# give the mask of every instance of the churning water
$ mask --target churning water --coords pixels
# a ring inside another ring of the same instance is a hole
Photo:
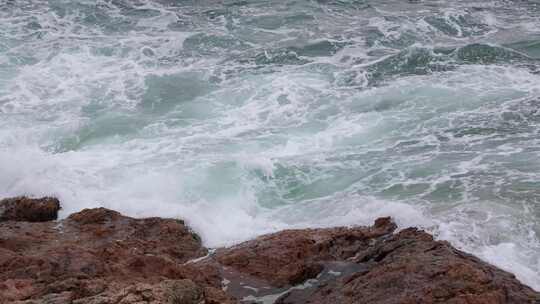
[[[513,1],[265,0],[211,0],[0,0],[0,196],[56,194],[64,203],[63,215],[88,207],[105,206],[135,216],[184,217],[209,246],[227,245],[282,228],[368,224],[378,216],[392,215],[400,226],[420,226],[461,248],[516,274],[520,280],[540,290],[540,6],[537,1]]]

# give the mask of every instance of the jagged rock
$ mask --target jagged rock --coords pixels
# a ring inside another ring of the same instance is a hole
[[[116,284],[113,290],[117,291],[137,283],[157,284],[166,279],[190,279],[203,286],[220,287],[220,279],[215,269],[183,265],[189,260],[207,255],[207,250],[201,244],[200,238],[195,234],[180,220],[155,218],[137,219],[123,216],[116,212],[102,208],[84,210],[58,222],[42,222],[38,223],[7,221],[0,224],[0,302],[9,303],[16,300],[41,299],[48,295],[70,293],[71,300],[81,299],[103,293],[112,289],[112,283]]]
[[[180,280],[165,280],[159,283],[153,284],[138,283],[118,289],[111,288],[104,292],[96,295],[77,299],[73,299],[73,292],[66,292],[59,294],[50,294],[37,299],[22,301],[16,301],[12,304],[63,304],[67,303],[76,304],[139,304],[143,303],[152,304],[230,304],[235,303],[234,299],[226,295],[223,291],[210,287],[202,287],[188,279]]]
[[[276,303],[282,304],[303,303],[360,303],[372,303],[376,304],[421,303],[483,304],[512,303],[540,303],[540,295],[516,280],[515,276],[486,263],[475,257],[455,249],[447,242],[435,241],[431,235],[414,228],[408,228],[388,238],[379,240],[374,244],[359,252],[350,261],[363,266],[361,270],[330,283],[317,286],[308,294],[302,292],[299,298],[294,290],[282,296]]]
[[[0,200],[0,222],[5,221],[17,221],[40,222],[55,220],[57,219],[58,213],[60,206],[59,200],[55,198],[49,197],[34,199],[23,196],[22,197],[18,197]]]
[[[375,304],[422,303],[488,304],[505,303],[540,303],[540,294],[523,285],[511,274],[454,248],[447,242],[435,241],[432,236],[415,228],[406,229],[396,234],[392,234],[396,227],[389,218],[381,218],[376,221],[373,227],[366,227],[290,230],[260,237],[228,249],[218,250],[215,258],[222,264],[249,275],[250,289],[264,290],[266,284],[256,281],[260,278],[274,288],[266,293],[258,293],[256,299],[267,299],[273,295],[278,295],[276,303],[284,304],[317,303],[371,303]],[[292,286],[305,282],[310,282],[297,287]]]
[[[40,209],[34,209],[37,215],[25,214],[0,223],[0,304],[133,304],[137,303],[208,304],[257,303],[264,299],[265,303],[372,303],[376,304],[419,303],[489,304],[494,303],[540,303],[540,295],[517,280],[513,275],[454,248],[446,242],[436,241],[427,233],[410,227],[395,234],[396,225],[388,218],[377,219],[372,227],[343,227],[320,229],[288,230],[260,237],[229,248],[221,248],[212,253],[202,246],[200,238],[180,220],[156,218],[134,219],[104,208],[83,210],[57,222],[27,222],[28,218],[39,218]],[[18,198],[13,200],[24,201],[29,200]]]
[[[374,227],[363,227],[347,228],[343,227],[324,229],[287,230],[273,234],[266,235],[230,248],[219,250],[216,255],[217,260],[224,265],[233,267],[240,272],[249,274],[266,280],[274,286],[279,287],[298,284],[310,278],[317,276],[323,268],[320,261],[344,260],[353,256],[360,250],[366,249],[373,240],[392,233],[396,229],[396,225],[388,218],[381,218],[376,221]]]

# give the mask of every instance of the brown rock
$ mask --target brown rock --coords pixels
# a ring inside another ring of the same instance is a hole
[[[222,290],[214,287],[205,287],[204,290],[204,303],[207,304],[228,304],[237,303],[236,299]]]
[[[373,240],[390,234],[396,229],[396,225],[388,218],[382,218],[377,220],[374,227],[363,227],[347,228],[343,227],[323,229],[287,230],[273,234],[263,236],[228,249],[223,249],[217,252],[216,257],[221,264],[232,267],[241,272],[269,281],[273,286],[280,287],[298,284],[310,278],[316,277],[323,268],[320,262],[345,260],[355,255],[358,251],[367,249]]]
[[[220,287],[220,280],[217,276],[217,270],[183,264],[191,259],[206,255],[207,251],[201,244],[201,239],[179,220],[154,218],[136,219],[123,216],[116,212],[102,208],[81,211],[59,222],[45,222],[37,223],[8,221],[0,223],[0,303],[11,303],[17,300],[44,299],[53,295],[70,296],[70,301],[118,291],[138,283],[144,283],[154,285],[168,279],[175,280],[190,278],[202,288],[208,286]]]
[[[218,303],[223,304],[231,304],[236,302],[222,291],[211,287],[204,288],[188,279],[180,280],[165,280],[159,283],[153,284],[138,283],[116,290],[112,288],[103,293],[94,296],[78,299],[71,302],[64,302],[62,303],[83,304],[138,304],[142,303],[149,304],[214,304]],[[27,304],[40,303],[39,302],[19,302],[19,304]],[[213,289],[215,294],[208,293],[206,289]],[[219,302],[214,302],[217,296]]]
[[[202,288],[189,279],[182,280],[174,281],[167,288],[166,296],[167,302],[171,303],[180,304],[197,304],[204,300],[204,292]]]
[[[10,220],[0,221],[0,303],[37,304],[111,304],[160,303],[179,304],[231,304],[243,299],[245,303],[253,303],[264,298],[266,302],[284,303],[372,303],[376,304],[439,303],[469,304],[540,303],[540,294],[519,282],[513,275],[452,247],[446,242],[435,241],[429,234],[411,227],[395,234],[396,225],[388,218],[377,219],[372,227],[365,227],[289,230],[263,236],[230,248],[222,248],[207,256],[208,252],[201,244],[201,240],[181,220],[156,218],[134,219],[104,208],[86,209],[58,222],[29,222],[28,219],[44,219],[46,212],[37,207],[41,203],[24,197],[2,201],[4,206],[17,206],[8,212]],[[29,205],[29,209],[19,208]]]
[[[0,200],[0,222],[5,221],[17,221],[40,222],[56,220],[60,206],[59,200],[55,198],[49,197],[34,199],[23,196],[14,198]]]
[[[506,303],[540,303],[540,294],[517,281],[513,275],[488,264],[473,256],[462,252],[452,247],[447,242],[435,241],[431,235],[410,227],[388,238],[379,240],[369,248],[359,251],[353,259],[355,263],[363,266],[363,270],[346,277],[315,287],[313,292],[299,301],[292,291],[280,298],[276,303],[371,303],[378,304],[421,303],[489,304]]]

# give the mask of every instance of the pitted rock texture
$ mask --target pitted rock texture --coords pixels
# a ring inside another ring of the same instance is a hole
[[[41,222],[55,220],[57,219],[60,208],[60,203],[58,199],[50,197],[46,197],[37,199],[34,199],[23,196],[19,197],[11,198],[0,200],[0,222],[9,220],[16,221]]]
[[[18,300],[35,300],[39,303],[71,303],[77,300],[83,304],[85,298],[91,298],[100,294],[119,294],[139,283],[147,284],[153,286],[165,280],[179,280],[188,279],[203,288],[212,287],[221,290],[221,280],[216,269],[202,265],[197,267],[185,262],[207,255],[207,249],[202,246],[200,238],[194,233],[180,220],[155,218],[137,219],[126,217],[114,211],[102,208],[84,210],[58,222],[45,222],[5,221],[0,223],[0,303],[12,303]],[[110,297],[108,301],[102,301],[99,303],[117,303]]]
[[[379,218],[373,227],[362,227],[348,228],[342,227],[323,229],[287,230],[272,234],[263,236],[251,241],[240,244],[231,248],[218,250],[216,257],[221,264],[232,267],[239,271],[267,280],[274,286],[280,287],[298,284],[306,280],[317,276],[322,269],[321,261],[334,261],[345,260],[352,257],[359,251],[367,249],[374,240],[389,235],[396,229],[396,225],[388,218]]]
[[[259,303],[264,299],[268,303],[365,303],[384,304],[443,303],[466,304],[540,303],[540,294],[519,282],[513,275],[454,248],[447,242],[436,241],[430,235],[413,227],[396,233],[396,226],[390,218],[380,218],[370,227],[342,227],[322,229],[287,230],[259,237],[232,247],[211,251],[203,247],[200,238],[180,220],[157,218],[134,219],[104,208],[86,209],[59,221],[46,221],[40,206],[42,202],[58,202],[54,199],[32,200],[25,198],[7,199],[15,210],[26,210],[23,216],[17,215],[0,221],[0,304],[132,304],[139,303],[198,304]],[[40,221],[27,221],[36,218]]]
[[[281,304],[304,303],[367,303],[390,304],[438,303],[469,304],[540,303],[540,295],[536,292],[517,281],[514,275],[499,269],[471,255],[455,249],[448,242],[434,241],[432,236],[415,228],[408,228],[384,240],[380,240],[365,250],[358,251],[352,262],[364,266],[362,270],[330,283],[314,288],[310,295],[302,294],[299,298],[293,291],[282,296],[277,302]]]

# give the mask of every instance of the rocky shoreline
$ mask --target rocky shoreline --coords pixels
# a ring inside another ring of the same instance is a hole
[[[232,247],[211,250],[204,247],[199,237],[181,220],[158,218],[134,219],[104,208],[86,209],[61,220],[56,220],[60,204],[55,198],[32,199],[19,197],[0,201],[0,303],[94,304],[161,303],[181,304],[212,303],[453,303],[483,304],[496,303],[540,303],[540,294],[522,284],[511,274],[454,248],[447,242],[435,241],[431,235],[413,227],[396,232],[396,226],[390,218],[380,218],[370,227],[287,230],[259,237]]]

